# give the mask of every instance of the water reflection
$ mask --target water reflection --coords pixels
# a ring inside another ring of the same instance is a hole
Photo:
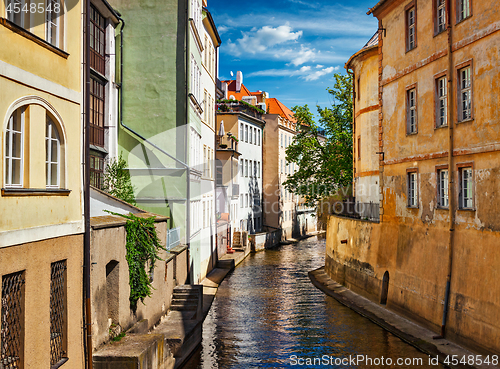
[[[250,256],[223,281],[203,327],[203,341],[201,347],[185,367],[189,369],[240,368],[332,367],[337,368],[443,368],[428,363],[428,356],[420,352],[318,290],[310,282],[306,272],[324,265],[325,241],[311,238],[294,245],[289,245]],[[347,359],[358,355],[373,360],[371,364],[366,362],[349,363]],[[398,365],[397,359],[418,360],[406,364]],[[317,358],[316,365],[299,365],[299,358],[305,364]],[[343,358],[343,363],[338,361]]]

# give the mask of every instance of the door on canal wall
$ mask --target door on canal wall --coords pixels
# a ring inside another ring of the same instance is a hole
[[[384,304],[384,306],[387,302],[388,291],[389,283],[389,273],[387,270],[384,274],[382,284],[382,289],[381,293],[380,304]]]

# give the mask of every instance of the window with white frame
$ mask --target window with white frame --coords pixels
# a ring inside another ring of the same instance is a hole
[[[258,137],[257,135],[258,139],[258,146],[262,145],[261,144],[261,131],[262,130],[258,129],[257,133]]]
[[[436,33],[440,33],[444,31],[446,28],[446,0],[435,0],[436,12],[436,19],[435,17],[436,25]]]
[[[415,48],[416,46],[416,10],[415,6],[411,6],[406,12],[406,23],[407,27],[406,32],[406,41],[407,51],[409,51]]]
[[[257,161],[254,161],[254,173],[255,177],[258,177],[257,165]]]
[[[471,71],[471,66],[468,66],[459,70],[459,121],[463,121],[471,119],[472,115],[472,94]]]
[[[471,0],[458,0],[458,7],[457,11],[458,11],[457,17],[457,21],[461,21],[467,18],[471,15]]]
[[[240,176],[243,177],[244,177],[244,160],[241,160],[240,163]]]
[[[415,171],[411,171],[407,173],[407,189],[408,207],[417,207],[418,201],[418,195],[417,172]]]
[[[284,145],[283,133],[281,133],[281,135],[280,146],[283,147]]]
[[[202,15],[200,3],[198,0],[191,0],[191,17],[198,32],[200,32],[202,28],[201,26],[202,24]]]
[[[449,174],[448,169],[441,169],[437,171],[438,187],[437,185],[438,195],[438,207],[448,208],[449,204]]]
[[[407,91],[407,134],[412,134],[417,133],[417,117],[416,92],[416,88],[412,88]]]
[[[250,142],[248,140],[248,127],[249,129],[248,125],[245,125],[245,141],[246,143]]]
[[[190,134],[191,138],[190,143],[190,165],[196,168],[194,169],[200,170],[200,165],[202,161],[201,156],[201,137],[199,133],[192,127],[191,126]]]
[[[46,135],[45,139],[46,145],[46,188],[60,188],[60,141],[59,134],[55,125],[51,119],[47,116],[46,129]]]
[[[258,165],[258,170],[257,174],[258,172],[258,176],[260,179],[261,175],[261,163],[259,160]]]
[[[437,102],[437,109],[436,126],[439,127],[447,126],[447,77],[441,77],[436,80],[437,96],[438,101]]]
[[[243,208],[244,206],[244,194],[240,194],[240,208]]]
[[[23,28],[28,29],[31,27],[29,22],[30,18],[30,0],[7,0],[5,4],[6,6],[6,18],[10,21]]]
[[[240,123],[240,135],[239,140],[243,141],[244,139],[244,127],[243,123]]]
[[[472,167],[463,167],[459,169],[459,175],[460,179],[459,183],[460,187],[459,196],[459,205],[460,209],[473,209],[473,174]]]
[[[249,194],[247,194],[249,193],[245,194],[245,207],[249,207]]]
[[[252,160],[249,160],[249,177],[253,177],[252,168]]]
[[[56,47],[60,48],[62,47],[61,36],[61,30],[63,25],[62,20],[62,5],[60,0],[47,0],[46,13],[46,41]]]
[[[195,98],[198,103],[202,102],[201,101],[201,72],[197,62],[196,61],[193,55],[191,53],[190,84],[190,91],[191,93]]]
[[[209,120],[208,111],[208,104],[209,102],[207,96],[208,98],[208,94],[206,90],[204,90],[203,110],[203,118],[204,122],[208,123],[209,125],[208,118]]]
[[[248,160],[245,160],[245,177],[248,177]]]
[[[5,149],[4,153],[5,157],[5,187],[23,187],[24,177],[24,143],[25,121],[25,108],[18,108],[11,116],[8,122],[5,137]]]

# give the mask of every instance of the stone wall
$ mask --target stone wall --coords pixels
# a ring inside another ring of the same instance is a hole
[[[445,224],[431,226],[417,222],[409,224],[393,221],[380,223],[330,216],[328,225],[325,268],[330,277],[356,292],[376,302],[381,302],[384,275],[388,278],[387,307],[417,321],[438,333],[440,329],[444,302],[448,256],[448,229]],[[457,224],[456,229],[447,331],[447,336],[481,351],[499,351],[500,344],[500,291],[497,287],[499,278],[497,245],[500,237],[498,233],[475,229],[464,224]]]
[[[170,253],[162,251],[158,254],[162,260],[158,260],[155,265],[152,284],[154,289],[151,297],[147,297],[144,302],[138,301],[135,312],[130,305],[129,271],[126,256],[126,240],[125,219],[117,216],[91,217],[91,247],[92,253],[91,290],[93,347],[96,348],[109,341],[111,337],[136,325],[140,325],[144,329],[149,329],[155,325],[167,311],[170,306],[173,288],[177,285],[186,283],[189,277],[188,252],[186,247],[180,246],[173,248]],[[157,217],[155,227],[161,243],[165,246],[168,217]],[[152,216],[151,213],[139,216]]]

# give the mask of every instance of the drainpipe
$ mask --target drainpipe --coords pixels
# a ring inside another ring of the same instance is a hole
[[[85,77],[84,100],[84,124],[85,128],[84,143],[84,219],[85,226],[84,239],[84,258],[83,262],[84,270],[84,281],[85,309],[85,324],[84,328],[86,351],[86,369],[92,369],[93,365],[92,328],[91,321],[91,288],[90,284],[91,264],[90,220],[90,125],[90,54],[89,50],[90,46],[90,0],[85,0],[85,47],[84,52],[85,58],[84,79]]]
[[[449,183],[448,188],[449,210],[449,229],[448,252],[448,268],[445,293],[441,331],[440,336],[445,338],[445,332],[448,309],[450,294],[450,288],[452,273],[453,250],[454,232],[454,186],[453,161],[453,75],[452,39],[451,9],[450,1],[447,1],[447,16],[448,52],[448,69],[447,74],[448,84],[448,90],[447,94],[448,100],[447,108],[448,130],[449,137],[448,144],[448,163]]]
[[[187,245],[189,249],[190,222],[189,220],[190,214],[190,180],[189,182],[190,174],[190,170],[189,165],[173,156],[149,140],[133,129],[124,124],[123,119],[123,65],[124,65],[123,58],[123,30],[125,26],[125,22],[119,14],[115,13],[116,17],[120,20],[121,24],[120,33],[120,84],[118,85],[120,90],[119,99],[120,123],[121,127],[133,134],[174,161],[185,169],[187,178],[186,210],[186,235]],[[186,143],[188,133],[186,129]],[[186,144],[186,154],[187,152],[187,142]],[[186,128],[187,126],[187,120],[186,122]]]
[[[186,36],[185,49],[185,82],[186,80],[185,89],[186,94],[185,117],[185,125],[186,129],[185,140],[185,158],[186,162],[189,162],[189,135],[190,131],[189,122],[189,106],[190,102],[189,91],[189,76],[190,54],[189,31],[190,33],[189,24],[192,19],[189,16],[189,1],[186,0],[186,25],[185,32]],[[191,221],[190,217],[191,213],[190,204],[190,169],[188,165],[186,174],[187,188],[186,211],[186,243],[188,247],[190,251],[190,242],[191,232],[190,225]],[[190,269],[189,271],[191,284],[194,284],[194,277],[190,261],[189,263]]]

